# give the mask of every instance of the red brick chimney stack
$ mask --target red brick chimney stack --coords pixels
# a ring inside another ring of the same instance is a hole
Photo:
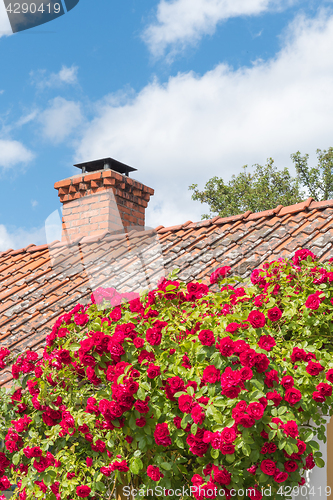
[[[62,239],[72,241],[81,236],[93,236],[108,231],[113,231],[134,226],[145,226],[145,213],[150,197],[154,194],[154,190],[114,170],[105,169],[79,174],[55,183],[54,187],[58,190],[58,195],[63,205],[63,230]]]

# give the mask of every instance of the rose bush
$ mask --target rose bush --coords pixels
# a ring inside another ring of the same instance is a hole
[[[220,283],[221,291],[213,293],[202,283],[179,283],[174,275],[160,281],[158,289],[138,297],[127,294],[120,295],[113,289],[97,289],[89,305],[78,305],[58,319],[46,341],[46,347],[41,358],[29,351],[12,360],[8,350],[0,348],[0,367],[10,362],[16,384],[9,391],[1,390],[0,407],[0,439],[5,443],[0,452],[0,491],[15,485],[14,497],[23,500],[34,498],[52,500],[86,498],[111,498],[116,484],[140,484],[152,489],[156,484],[168,490],[192,486],[191,495],[199,500],[216,498],[215,487],[223,498],[231,498],[231,490],[244,490],[243,498],[262,498],[261,487],[272,486],[272,499],[283,498],[280,485],[293,487],[303,483],[304,470],[324,465],[317,440],[326,440],[324,416],[332,413],[333,362],[332,357],[333,305],[333,271],[330,263],[320,264],[308,250],[299,250],[291,261],[280,259],[253,271],[250,282],[241,287],[239,277],[227,277],[231,270],[226,266],[212,273],[211,283]]]

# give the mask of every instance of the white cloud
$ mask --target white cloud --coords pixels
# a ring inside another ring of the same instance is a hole
[[[36,200],[31,200],[31,204],[34,209],[38,204],[38,201]]]
[[[0,90],[0,94],[1,96],[4,92],[4,90]]]
[[[7,36],[12,34],[12,31],[9,20],[6,10],[5,5],[3,1],[1,1],[0,4],[0,38],[3,36]]]
[[[100,104],[94,120],[88,125],[76,152],[76,160],[81,161],[110,156],[139,169],[131,176],[156,190],[147,211],[147,224],[152,225],[165,225],[181,223],[189,219],[200,220],[200,215],[208,210],[198,202],[190,201],[189,185],[197,182],[201,188],[208,179],[215,175],[229,179],[233,173],[238,173],[244,164],[264,163],[268,157],[273,157],[278,167],[291,166],[290,154],[298,151],[313,154],[317,148],[325,149],[333,145],[333,127],[332,123],[333,107],[333,59],[330,54],[333,43],[333,18],[324,13],[313,21],[298,16],[285,36],[285,46],[278,55],[268,62],[258,61],[253,67],[234,70],[223,63],[200,77],[192,72],[171,77],[165,85],[156,81],[148,85],[137,95],[119,103],[111,96]]]
[[[78,67],[74,65],[70,67],[63,65],[61,69],[58,73],[54,73],[48,74],[46,70],[31,71],[30,75],[32,83],[36,85],[36,87],[42,90],[46,88],[54,88],[60,87],[64,85],[77,85],[78,83],[77,72],[78,74]]]
[[[2,224],[0,224],[0,251],[4,251],[11,248],[15,250],[16,249],[23,248],[31,244],[41,245],[46,243],[45,231],[44,227],[40,228],[33,228],[29,229],[13,227],[9,228]]]
[[[33,110],[33,111],[23,116],[16,122],[16,126],[20,127],[25,125],[35,120],[38,115],[38,111],[37,110]]]
[[[81,125],[83,119],[82,117],[80,104],[73,101],[69,101],[61,97],[57,97],[49,102],[49,107],[39,115],[39,120],[42,125],[42,133],[44,137],[52,141],[53,143],[58,144],[65,141],[74,129]]]
[[[171,50],[168,59],[172,59],[173,55],[181,50],[188,45],[195,44],[204,34],[213,34],[218,23],[233,17],[254,15],[258,15],[269,9],[281,9],[292,3],[292,0],[168,0],[160,0],[157,8],[156,21],[145,29],[143,35],[143,39],[147,44],[154,57],[161,57],[169,47]]]
[[[27,163],[34,158],[34,154],[29,150],[20,142],[14,140],[4,139],[0,139],[0,167],[3,167],[5,169],[10,168],[19,163]]]

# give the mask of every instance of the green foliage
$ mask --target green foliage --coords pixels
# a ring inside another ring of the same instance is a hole
[[[231,180],[226,183],[222,178],[215,176],[208,180],[203,190],[199,190],[197,184],[193,184],[188,188],[193,191],[192,200],[208,204],[211,213],[202,215],[202,219],[213,217],[217,215],[224,217],[234,215],[248,211],[257,212],[275,208],[279,205],[287,206],[301,202],[309,195],[316,201],[325,200],[333,198],[333,147],[325,151],[317,150],[318,162],[316,167],[308,167],[308,155],[301,156],[300,152],[291,155],[297,173],[294,178],[287,168],[278,171],[272,158],[268,159],[265,166],[255,164],[253,173],[247,172],[248,166],[243,166],[243,170],[237,175],[232,175]]]

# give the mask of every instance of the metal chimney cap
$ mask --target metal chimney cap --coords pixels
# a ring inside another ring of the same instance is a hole
[[[100,159],[82,163],[76,164],[74,166],[82,169],[82,173],[98,171],[103,169],[107,170],[111,169],[121,174],[128,176],[130,172],[136,171],[137,169],[122,163],[114,159],[109,157],[109,158]]]

